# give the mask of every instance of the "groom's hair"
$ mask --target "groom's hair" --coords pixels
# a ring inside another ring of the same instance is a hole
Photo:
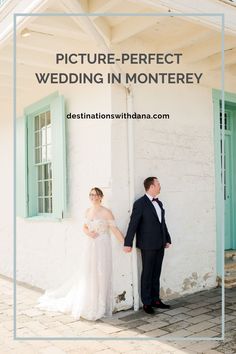
[[[154,185],[154,180],[158,178],[156,177],[149,177],[145,179],[144,182],[144,187],[146,191],[149,190],[150,187],[153,183]]]

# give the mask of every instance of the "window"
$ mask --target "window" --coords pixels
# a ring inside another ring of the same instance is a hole
[[[17,119],[17,157],[17,166],[16,170],[17,174],[16,194],[17,202],[17,215],[25,217],[50,217],[63,218],[66,205],[66,194],[65,129],[64,98],[55,93],[36,103],[26,108],[24,117]]]
[[[51,143],[51,115],[49,110],[48,110],[39,114],[34,117],[34,129],[35,137],[34,141],[35,161],[35,165],[37,170],[36,174],[37,178],[37,206],[38,214],[45,213],[52,213],[53,209],[52,200],[52,166]]]

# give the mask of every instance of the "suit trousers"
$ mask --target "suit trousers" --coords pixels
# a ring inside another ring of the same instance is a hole
[[[141,287],[141,299],[144,305],[150,305],[154,302],[160,299],[160,277],[162,265],[164,254],[164,248],[156,250],[149,250],[141,249],[142,261]]]

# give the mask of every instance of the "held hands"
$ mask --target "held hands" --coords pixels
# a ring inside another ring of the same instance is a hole
[[[123,249],[125,253],[130,253],[132,251],[132,247],[126,246],[124,246]],[[165,248],[169,248],[170,247],[170,243],[166,243]]]
[[[125,253],[130,253],[132,251],[132,247],[126,246],[124,246],[123,249]]]

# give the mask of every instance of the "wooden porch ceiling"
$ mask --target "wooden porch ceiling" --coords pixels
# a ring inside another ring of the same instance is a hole
[[[51,54],[55,53],[60,47],[63,52],[77,52],[79,48],[86,48],[88,43],[99,41],[104,50],[119,47],[120,43],[124,42],[131,38],[135,38],[151,46],[155,45],[157,52],[177,51],[183,53],[184,62],[189,65],[193,64],[206,71],[219,73],[221,66],[221,43],[220,22],[218,29],[216,24],[203,23],[192,18],[171,16],[175,10],[168,6],[169,1],[149,0],[64,0],[59,1],[48,0],[47,7],[44,3],[43,13],[101,13],[105,15],[90,16],[50,17],[29,17],[23,24],[19,24],[17,36],[17,63],[21,64],[21,70],[24,70],[26,75],[36,68],[43,67],[49,69],[53,68],[53,64],[50,60]],[[9,89],[9,79],[12,74],[12,49],[12,41],[8,40],[3,46],[0,61],[0,67],[5,69],[0,71],[1,87]],[[236,78],[236,35],[229,34],[225,36],[225,72]],[[165,12],[170,11],[170,17],[152,16],[145,17],[105,16],[106,13],[134,13],[139,14]],[[24,38],[21,34],[22,30],[27,28],[31,36]]]

